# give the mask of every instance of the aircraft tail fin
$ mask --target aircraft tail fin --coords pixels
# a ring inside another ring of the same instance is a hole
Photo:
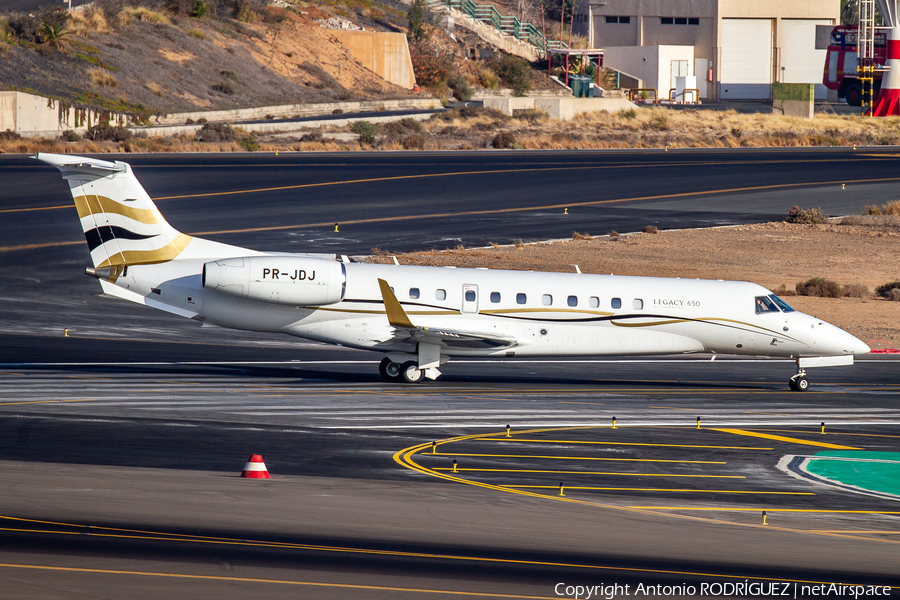
[[[70,155],[40,153],[34,158],[58,168],[69,184],[95,268],[110,271],[108,275],[113,281],[130,265],[163,263],[178,257],[192,240],[191,236],[183,234],[169,225],[133,173],[129,164],[118,161],[109,161]]]

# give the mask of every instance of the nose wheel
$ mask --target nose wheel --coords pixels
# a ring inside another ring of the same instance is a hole
[[[792,377],[789,381],[789,386],[792,391],[797,391],[804,392],[809,389],[810,383],[806,375],[806,370],[800,369],[797,374]]]

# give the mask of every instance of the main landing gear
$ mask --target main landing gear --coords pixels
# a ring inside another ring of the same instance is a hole
[[[379,366],[379,371],[382,377],[387,380],[392,382],[401,381],[408,383],[419,383],[425,378],[425,371],[419,368],[417,362],[412,360],[401,363],[394,362],[386,356],[381,362]]]
[[[809,390],[810,383],[806,375],[806,371],[804,369],[800,368],[798,363],[798,372],[789,381],[789,386],[792,391],[799,391],[803,392]]]

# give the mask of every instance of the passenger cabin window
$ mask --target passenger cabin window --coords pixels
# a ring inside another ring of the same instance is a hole
[[[490,295],[490,301],[493,303],[499,303],[501,299],[501,296],[499,292],[492,292]]]
[[[620,309],[622,305],[621,300],[620,298],[612,298],[611,303],[611,307],[614,309]]]
[[[784,313],[793,312],[796,310],[791,307],[784,301],[780,298],[774,294],[769,295],[769,297]]]
[[[436,289],[436,299],[440,301],[445,300],[446,298],[446,290],[442,289],[438,289],[437,291]]]
[[[474,302],[476,298],[476,296],[475,291],[471,290],[467,290],[466,292],[465,290],[465,301],[468,302]]]
[[[756,314],[776,313],[780,312],[775,302],[766,296],[759,296],[755,298]]]
[[[409,298],[412,299],[418,299],[420,295],[420,292],[418,288],[410,288],[409,293]]]
[[[600,297],[590,297],[589,300],[589,307],[592,308],[599,308],[600,303],[599,298]]]
[[[545,293],[542,297],[542,303],[543,305],[548,306],[552,305],[553,300],[552,299],[552,295],[546,294]]]
[[[643,300],[641,299],[634,299],[633,302],[633,308],[636,310],[642,310],[643,308]]]
[[[518,304],[522,305],[526,304],[527,299],[526,294],[522,293],[517,293],[516,298],[517,305]]]
[[[567,305],[570,307],[575,307],[578,305],[578,301],[577,296],[573,296],[569,295],[567,299]]]

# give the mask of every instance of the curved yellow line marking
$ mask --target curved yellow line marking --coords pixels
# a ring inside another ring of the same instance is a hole
[[[753,511],[758,512],[764,508],[741,508],[737,509],[712,507],[693,508],[689,507],[644,506],[624,506],[520,490],[466,479],[448,474],[444,474],[420,465],[413,460],[413,456],[420,452],[426,457],[429,453],[424,452],[432,447],[430,443],[422,443],[396,452],[393,456],[393,461],[406,468],[433,477],[476,487],[559,502],[565,502],[636,514],[659,516],[679,520],[707,523],[724,526],[774,530],[785,532],[893,544],[900,544],[900,540],[893,540],[838,533],[826,533],[819,530],[809,530],[729,521],[721,519],[659,511],[684,510],[723,511]],[[764,507],[769,513],[788,512],[853,513],[866,514],[900,514],[900,511],[859,511],[784,509]],[[437,441],[437,445],[442,445],[479,438],[488,435],[506,435],[504,431],[491,434],[475,434],[455,437]],[[515,432],[519,434],[531,434],[549,431],[565,431],[594,428],[592,425],[560,428],[544,428]]]

